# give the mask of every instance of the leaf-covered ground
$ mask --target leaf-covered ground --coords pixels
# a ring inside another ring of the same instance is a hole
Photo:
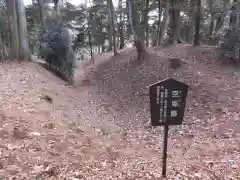
[[[240,92],[239,77],[240,69],[222,66],[215,62],[216,58],[212,47],[194,47],[182,46],[158,49],[150,49],[146,59],[142,64],[136,63],[134,59],[135,51],[131,49],[125,50],[115,57],[108,52],[96,58],[97,65],[87,65],[84,72],[79,66],[76,70],[76,83],[74,87],[68,86],[62,81],[35,63],[19,64],[2,64],[0,72],[1,121],[0,138],[0,179],[58,179],[75,180],[79,179],[94,180],[103,179],[108,180],[134,180],[161,179],[162,133],[162,128],[151,128],[150,121],[148,91],[147,87],[151,84],[167,77],[172,77],[188,84],[190,88],[183,126],[170,128],[167,179],[240,179],[240,106],[239,102]],[[178,56],[184,59],[183,67],[177,70],[169,69],[168,56]]]

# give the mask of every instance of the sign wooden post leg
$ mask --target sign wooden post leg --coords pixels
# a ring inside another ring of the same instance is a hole
[[[172,125],[181,125],[183,121],[185,107],[186,103],[186,99],[188,91],[188,85],[185,84],[171,78],[170,78],[163,80],[151,85],[150,84],[149,91],[150,102],[151,118],[151,122],[152,126],[164,126],[164,139],[163,146],[162,169],[162,177],[166,178],[167,164],[167,152],[168,138],[168,134],[169,126]]]
[[[162,177],[166,178],[166,169],[167,165],[166,167],[167,161],[167,151],[168,137],[168,133],[169,127],[167,123],[165,123],[164,128],[164,135],[163,150],[163,158],[162,162],[163,160],[162,171]]]

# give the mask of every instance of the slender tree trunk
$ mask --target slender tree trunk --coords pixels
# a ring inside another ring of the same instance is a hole
[[[161,23],[159,35],[158,41],[157,45],[159,45],[163,43],[164,37],[165,34],[170,22],[169,9],[170,11],[170,2],[168,1],[166,1],[165,7],[164,18],[162,22]]]
[[[108,24],[108,37],[109,45],[107,49],[107,51],[112,51],[113,42],[112,39],[112,30],[110,29],[112,29],[110,24]]]
[[[236,19],[237,28],[239,28],[240,26],[240,3],[238,0],[237,5],[237,21]]]
[[[149,0],[145,0],[145,12],[144,17],[145,31],[145,39],[146,47],[150,46],[149,45],[149,31],[148,26],[149,28],[148,20],[149,20],[148,16],[149,10]]]
[[[0,35],[0,60],[3,61],[4,59],[4,41],[3,43],[1,32]]]
[[[124,37],[124,29],[122,24],[124,23],[122,22],[119,28],[120,28],[119,32],[120,36],[120,44],[119,49],[124,49],[125,44]]]
[[[209,33],[210,39],[212,37],[214,28],[214,21],[213,6],[213,0],[211,0],[209,1],[210,13],[210,22],[209,29]]]
[[[171,31],[170,43],[173,44],[177,44],[179,39],[180,39],[180,5],[178,1],[176,0],[171,0],[171,6],[172,4],[171,13],[171,29],[170,33]]]
[[[131,26],[132,31],[134,40],[135,42],[137,40],[137,36],[135,27],[133,23],[133,21],[136,19],[133,19],[132,2],[131,0],[127,0],[128,5],[128,9],[129,13],[128,11],[129,18],[129,22]]]
[[[119,27],[118,25],[119,31],[118,29],[119,33],[119,38],[120,44],[119,45],[119,49],[123,49],[124,47],[124,28],[123,17],[123,13],[121,12],[120,11],[120,15],[119,20],[120,18]],[[122,2],[123,4],[122,0],[119,0],[119,9],[122,9]]]
[[[25,7],[23,1],[24,0],[18,0],[17,2],[16,0],[18,19],[18,25],[19,43],[19,50],[20,48],[19,59],[20,61],[27,60],[28,60],[29,51],[28,42],[28,37],[27,24],[26,20]]]
[[[229,0],[224,0],[223,4],[222,13],[221,14],[217,19],[215,30],[215,32],[219,31],[221,28],[224,22],[224,20],[228,10],[228,6]]]
[[[236,27],[239,28],[240,26],[240,3],[238,0],[237,4],[237,8],[236,13],[237,11],[236,17],[237,15],[236,22]],[[239,58],[240,58],[240,57],[239,56]]]
[[[92,45],[92,40],[90,30],[88,30],[88,36],[89,42],[90,52],[91,60],[94,64],[93,50]]]
[[[197,0],[196,9],[196,18],[195,22],[196,21],[195,29],[194,44],[195,46],[200,45],[200,32],[201,16],[201,0]]]
[[[100,52],[101,54],[104,50],[104,38],[102,38],[101,47],[101,52]],[[103,30],[103,23],[101,17],[100,19],[100,27],[101,33]]]
[[[60,1],[61,0],[53,0],[54,4],[55,14],[55,18],[59,19],[60,17],[60,3],[59,5]]]
[[[229,26],[232,27],[236,27],[237,23],[236,25],[237,19],[237,0],[233,0],[233,2],[231,10],[232,10],[230,18]]]
[[[7,47],[6,49],[6,44],[3,38],[1,37],[3,37],[1,33],[0,34],[0,49],[2,50],[1,53],[1,59],[4,60],[5,60],[5,59],[7,56],[7,49],[6,51]]]
[[[128,9],[129,17],[131,18],[129,18],[133,36],[136,49],[138,55],[137,59],[140,61],[144,59],[145,50],[144,45],[140,38],[138,36],[136,32],[136,27],[135,27],[136,25],[136,16],[133,16],[133,9],[132,0],[127,0],[128,5]],[[133,23],[134,21],[135,23]]]
[[[188,43],[192,43],[192,38],[189,37],[192,37],[193,33],[193,20],[196,13],[194,11],[194,6],[195,2],[194,1],[196,0],[188,0],[188,18],[186,30],[186,42]]]
[[[113,44],[114,56],[118,55],[117,54],[116,38],[116,22],[115,24],[116,20],[115,13],[112,0],[108,0],[109,5],[109,9],[111,16],[110,15],[112,31],[113,38],[112,36],[113,40]]]
[[[127,34],[129,38],[130,33],[132,33],[130,21],[130,17],[128,12],[127,15]],[[129,11],[129,7],[128,0],[126,0],[126,6]]]
[[[92,14],[90,11],[89,14],[88,19],[89,17],[88,22],[88,38],[90,50],[90,54],[92,63],[94,63],[95,62],[93,54],[92,39],[91,33],[92,29],[91,25],[90,27],[90,22],[92,19]]]
[[[110,0],[107,0],[108,10],[108,34],[109,46],[107,51],[112,51],[113,43],[113,30],[112,21],[111,14],[112,16],[111,9],[111,5]]]
[[[101,52],[101,46],[102,45],[98,44],[98,54],[102,53]]]
[[[158,46],[159,44],[159,39],[161,27],[161,19],[162,15],[161,4],[161,0],[158,0],[158,23],[157,32],[155,40],[152,41],[152,46]]]
[[[38,4],[39,8],[40,18],[42,27],[45,27],[45,25],[44,22],[45,24],[44,17],[44,4],[43,0],[38,0]]]
[[[14,0],[8,0],[7,3],[8,14],[8,18],[10,33],[10,39],[11,43],[10,47],[11,49],[10,54],[10,58],[19,60],[19,42],[18,27],[17,20],[16,5],[16,1]]]
[[[123,25],[123,21],[121,21],[119,25],[119,31],[120,41],[120,45],[119,49],[124,49],[124,44],[125,46],[124,41],[124,32]]]

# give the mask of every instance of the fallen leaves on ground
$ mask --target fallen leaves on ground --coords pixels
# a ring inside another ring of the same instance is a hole
[[[239,93],[238,72],[235,68],[223,67],[217,64],[213,48],[180,46],[161,49],[149,49],[147,58],[142,65],[134,61],[135,51],[130,49],[122,52],[114,58],[111,53],[106,53],[96,59],[100,61],[94,65],[88,65],[85,72],[81,69],[76,69],[76,87],[65,86],[65,83],[35,63],[21,64],[3,64],[0,73],[1,110],[0,117],[1,121],[0,138],[0,179],[68,179],[73,180],[82,179],[91,180],[102,179],[106,180],[133,179],[145,180],[156,179],[161,179],[162,131],[161,128],[152,128],[149,124],[150,119],[148,93],[148,85],[167,77],[173,77],[188,84],[190,88],[184,122],[181,127],[170,127],[170,131],[167,175],[169,179],[239,179],[240,145],[239,135],[240,131]],[[184,62],[181,68],[175,70],[168,67],[168,57],[177,57],[184,58]]]

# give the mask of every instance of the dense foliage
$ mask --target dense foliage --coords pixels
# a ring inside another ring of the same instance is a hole
[[[41,57],[47,62],[49,66],[53,67],[61,73],[69,82],[73,82],[73,68],[75,60],[75,55],[71,45],[71,43],[68,30],[64,25],[63,23],[55,19],[49,18],[45,21],[46,26],[43,30],[41,36],[40,35],[39,56]]]
[[[117,52],[116,49],[122,49],[127,45],[135,45],[138,53],[144,50],[145,46],[156,46],[169,43],[173,44],[180,43],[185,43],[197,45],[204,44],[218,46],[217,52],[219,56],[236,60],[239,59],[239,15],[240,3],[236,0],[231,1],[223,0],[193,0],[175,1],[171,0],[167,1],[159,0],[140,0],[136,1],[124,0],[112,1],[114,0],[92,0],[87,4],[73,5],[70,1],[34,0],[31,4],[25,7],[25,11],[27,23],[29,50],[32,54],[40,54],[45,60],[63,74],[70,79],[72,73],[75,56],[80,57],[76,59],[94,59],[94,54],[100,53],[113,50],[115,56]],[[14,13],[9,13],[7,3],[11,1],[0,0],[0,55],[6,57],[13,48],[12,44],[17,43],[12,40],[8,34],[12,33],[14,29],[9,20]],[[71,38],[67,29],[72,31]],[[42,21],[46,19],[45,25]],[[18,32],[16,31],[16,37]]]
[[[226,11],[225,16],[223,20],[222,27],[220,30],[218,35],[219,39],[219,47],[217,48],[217,52],[218,56],[222,59],[229,59],[233,61],[234,62],[239,62],[240,58],[239,52],[240,48],[240,24],[239,20],[240,16],[239,13],[236,13],[236,9],[240,10],[239,9],[239,2],[238,5],[235,1],[230,7],[232,8],[226,8]]]
[[[225,58],[233,60],[235,62],[239,60],[240,58],[239,54],[240,46],[240,29],[235,29],[230,28],[226,29],[224,34],[220,37],[221,40],[218,48],[217,49],[218,56],[221,58]]]

